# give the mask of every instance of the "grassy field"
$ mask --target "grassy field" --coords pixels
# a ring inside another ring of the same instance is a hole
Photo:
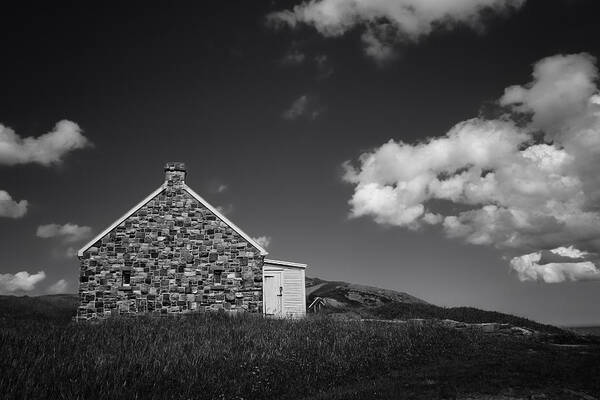
[[[461,331],[443,327],[433,322],[421,324],[395,324],[375,322],[337,321],[325,318],[311,318],[300,321],[276,320],[247,315],[233,318],[218,313],[174,318],[115,319],[100,323],[68,323],[65,319],[5,318],[0,321],[0,397],[4,399],[224,399],[429,399],[448,398],[475,393],[546,394],[546,398],[567,399],[570,391],[600,396],[600,352],[597,346],[559,346],[530,338],[487,334],[475,331]]]
[[[441,307],[429,304],[419,304],[391,303],[377,307],[372,310],[373,315],[383,319],[410,319],[414,318],[429,319],[449,319],[469,323],[483,323],[490,322],[505,323],[542,332],[556,334],[564,334],[564,330],[554,326],[540,323],[524,318],[498,312],[482,310],[471,307]]]

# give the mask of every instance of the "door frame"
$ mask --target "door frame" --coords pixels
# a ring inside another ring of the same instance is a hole
[[[279,314],[267,314],[266,309],[266,304],[265,297],[266,299],[265,284],[264,284],[266,276],[279,277],[280,288],[283,288],[283,269],[271,269],[267,270],[263,270],[263,287],[262,289],[263,293],[263,297],[262,301],[263,305],[263,315],[268,315],[272,316],[279,317],[283,316],[283,289],[281,294],[277,295],[275,292],[276,297],[279,302],[278,308],[279,310]]]

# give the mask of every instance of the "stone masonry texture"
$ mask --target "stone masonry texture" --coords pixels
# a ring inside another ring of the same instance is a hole
[[[81,257],[78,320],[101,319],[109,316],[139,314],[163,315],[224,310],[232,312],[262,312],[262,270],[264,255],[184,189],[185,168],[182,163],[168,163],[165,168],[166,188],[86,250]]]

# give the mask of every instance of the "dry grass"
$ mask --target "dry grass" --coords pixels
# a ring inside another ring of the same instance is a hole
[[[32,320],[10,321],[0,331],[0,397],[7,399],[133,399],[218,399],[319,398],[323,399],[402,398],[438,398],[459,393],[482,392],[495,393],[505,388],[567,387],[599,394],[600,356],[597,349],[577,350],[553,346],[527,339],[458,331],[431,323],[421,325],[347,322],[319,318],[300,321],[273,320],[249,315],[232,318],[225,315],[209,314],[178,318],[159,318],[116,319],[94,324],[61,324]]]

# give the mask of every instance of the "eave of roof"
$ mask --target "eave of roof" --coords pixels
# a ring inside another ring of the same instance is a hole
[[[112,224],[82,247],[78,252],[79,257],[83,256],[84,252],[94,245],[97,241],[101,239],[155,197],[162,192],[167,186],[163,184],[131,209]],[[246,240],[254,247],[259,250],[261,255],[265,256],[269,253],[253,239],[244,232],[215,208],[185,184],[183,184],[182,188],[208,209],[218,218]]]
[[[287,261],[278,260],[270,259],[264,259],[264,264],[276,265],[293,267],[306,269],[307,265],[307,264],[298,263]]]

